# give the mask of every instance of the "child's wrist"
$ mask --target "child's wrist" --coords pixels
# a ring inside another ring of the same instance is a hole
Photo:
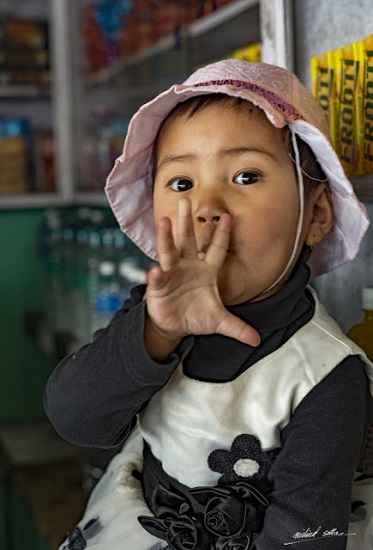
[[[161,361],[166,360],[179,344],[184,336],[180,335],[176,335],[163,330],[154,323],[148,315],[146,315],[144,333],[145,345],[149,354],[154,360]]]

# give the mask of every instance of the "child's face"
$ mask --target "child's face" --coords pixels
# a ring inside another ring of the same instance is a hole
[[[200,257],[208,245],[219,217],[226,211],[233,218],[229,249],[218,280],[220,294],[224,304],[231,305],[253,299],[268,288],[284,269],[291,255],[294,243],[299,212],[299,196],[294,167],[284,143],[281,131],[273,126],[262,111],[246,102],[237,108],[227,107],[226,103],[206,107],[190,117],[186,114],[166,121],[160,133],[157,146],[154,191],[154,212],[156,224],[162,217],[169,217],[172,223],[174,240],[177,244],[177,216],[179,199],[185,195],[191,202],[194,228]],[[282,286],[286,281],[287,277],[280,282]],[[310,216],[306,211],[305,220]],[[303,237],[298,254],[304,241]]]

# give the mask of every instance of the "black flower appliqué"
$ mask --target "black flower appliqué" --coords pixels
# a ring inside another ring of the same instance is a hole
[[[61,550],[84,550],[87,546],[86,539],[90,538],[96,535],[101,528],[100,523],[97,518],[93,518],[85,524],[82,531],[80,527],[76,527],[68,536],[67,541],[67,545]]]
[[[144,529],[151,534],[167,542],[167,546],[163,550],[249,550],[256,535],[261,530],[265,511],[269,503],[265,496],[258,489],[242,481],[234,485],[225,487],[198,487],[188,490],[188,496],[183,496],[172,489],[168,489],[160,485],[156,486],[152,499],[154,516],[139,516],[138,520]]]
[[[209,455],[208,460],[209,468],[213,471],[223,474],[218,482],[219,486],[230,484],[249,479],[251,483],[257,481],[265,480],[274,461],[279,451],[278,449],[263,452],[259,441],[255,436],[246,434],[241,434],[234,439],[230,451],[222,449],[215,450]]]

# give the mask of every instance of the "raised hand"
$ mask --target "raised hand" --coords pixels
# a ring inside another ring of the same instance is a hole
[[[191,334],[197,335],[217,333],[228,336],[249,345],[256,346],[261,341],[257,331],[227,311],[220,297],[218,287],[218,273],[225,259],[229,244],[231,221],[229,214],[223,214],[210,237],[211,241],[205,254],[198,253],[192,218],[190,201],[184,197],[179,202],[177,230],[177,246],[173,238],[171,223],[168,218],[163,218],[159,221],[157,229],[157,245],[160,266],[148,271],[147,310],[148,317],[145,329],[145,339],[148,351],[155,359],[164,360],[184,336]]]

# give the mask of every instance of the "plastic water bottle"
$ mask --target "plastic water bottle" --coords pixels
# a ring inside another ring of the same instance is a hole
[[[92,335],[98,330],[106,327],[110,322],[116,312],[121,307],[122,303],[120,291],[120,287],[116,272],[116,266],[114,261],[101,261],[98,265],[98,288],[92,305],[91,324],[91,333]]]
[[[130,295],[131,289],[135,286],[141,284],[145,284],[146,280],[146,271],[137,261],[136,257],[130,256],[119,263],[118,268],[118,272],[120,279],[120,290],[121,296],[123,303]]]

